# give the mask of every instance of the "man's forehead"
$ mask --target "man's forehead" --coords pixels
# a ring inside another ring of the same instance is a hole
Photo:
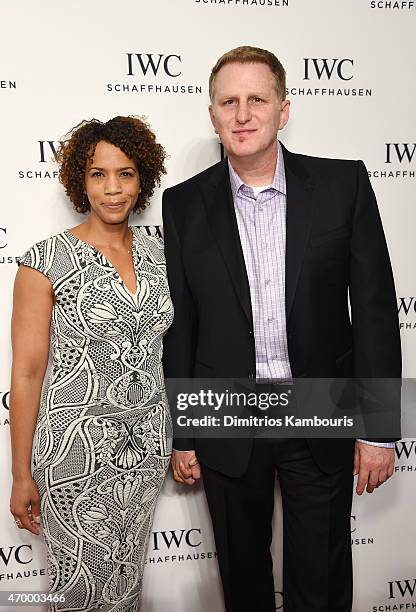
[[[267,65],[259,63],[229,63],[222,67],[217,74],[214,85],[222,90],[236,89],[240,89],[248,87],[256,90],[268,88],[274,81],[274,76],[270,69]]]

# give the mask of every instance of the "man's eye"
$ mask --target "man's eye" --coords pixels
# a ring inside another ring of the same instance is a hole
[[[233,99],[228,99],[230,100],[227,100],[223,103],[226,105],[231,105],[235,102],[234,101]]]

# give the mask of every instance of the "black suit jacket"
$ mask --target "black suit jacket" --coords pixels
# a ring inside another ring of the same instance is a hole
[[[326,378],[338,377],[399,378],[401,374],[400,338],[394,284],[386,243],[376,202],[363,162],[317,158],[291,153],[282,146],[287,186],[286,284],[286,315],[289,358],[293,377]],[[187,181],[165,191],[163,198],[163,216],[168,279],[175,310],[174,322],[164,341],[164,368],[166,378],[209,377],[255,378],[255,348],[249,287],[232,198],[227,161],[223,160]],[[199,459],[213,469],[234,476],[241,475],[249,462],[252,440],[175,439],[173,448],[186,450],[195,448]],[[313,456],[324,471],[333,472],[352,460],[354,442],[350,439],[311,439],[309,443]],[[352,325],[348,307],[348,292],[350,297]]]

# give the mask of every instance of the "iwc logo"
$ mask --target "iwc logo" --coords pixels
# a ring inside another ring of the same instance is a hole
[[[33,144],[34,158],[37,165],[31,168],[25,169],[21,169],[17,172],[20,179],[31,180],[54,180],[58,179],[59,173],[56,162],[57,152],[60,145],[60,141],[48,140],[39,140]]]
[[[396,612],[408,610],[416,610],[416,578],[399,578],[387,582],[385,592],[386,601],[383,603],[374,604],[371,609],[371,612]]]
[[[34,568],[30,566],[34,561],[34,556],[31,544],[19,544],[10,546],[0,547],[0,583],[6,582],[10,580],[22,580],[22,584],[25,584],[25,579],[39,576],[46,576],[46,568]]]
[[[127,52],[122,54],[124,63],[124,82],[114,82],[106,84],[106,91],[110,93],[161,94],[202,94],[202,88],[201,84],[189,83],[184,78],[184,61],[181,53],[166,53],[144,52]]]
[[[405,297],[398,297],[398,311],[400,330],[416,330],[416,296],[407,296]]]
[[[384,143],[384,167],[377,169],[368,172],[370,178],[383,179],[411,179],[415,178],[415,172],[413,168],[416,161],[416,143],[392,142]]]
[[[364,97],[371,96],[373,92],[371,88],[363,86],[359,80],[357,80],[356,62],[354,58],[347,57],[341,58],[325,58],[309,57],[302,60],[302,85],[288,87],[285,93],[289,96],[309,96],[342,97]]]
[[[395,472],[403,474],[404,473],[416,472],[416,440],[409,439],[405,439],[395,443],[395,449],[397,462],[395,466]]]
[[[187,561],[198,561],[210,559],[215,559],[218,554],[214,551],[207,551],[204,549],[201,528],[191,528],[189,529],[179,529],[160,531],[153,531],[151,537],[150,552],[146,560],[147,565],[156,565],[166,563],[179,563]]]

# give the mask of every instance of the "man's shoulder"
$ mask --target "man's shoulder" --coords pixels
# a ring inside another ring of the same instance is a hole
[[[227,168],[227,164],[226,160],[222,160],[206,169],[191,177],[165,190],[165,194],[179,195],[183,193],[188,193],[210,184],[215,185],[219,180],[225,176],[225,172]]]
[[[312,175],[319,176],[323,178],[327,177],[342,176],[349,177],[356,174],[358,166],[361,162],[357,160],[337,158],[323,157],[291,152],[285,149],[284,156],[286,165],[300,169]]]

